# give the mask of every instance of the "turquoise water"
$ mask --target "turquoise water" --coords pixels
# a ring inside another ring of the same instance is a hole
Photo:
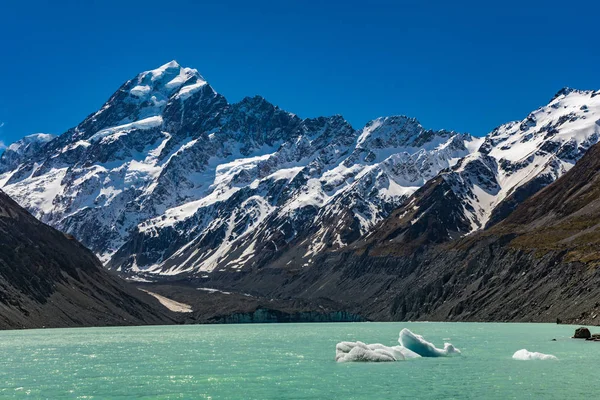
[[[550,324],[397,323],[335,323],[326,324],[200,325],[152,327],[62,329],[0,332],[0,398],[144,398],[281,399],[385,399],[412,398],[435,399],[464,398],[552,398],[557,399],[599,398],[600,384],[597,373],[600,362],[600,344],[570,339],[575,327]],[[395,345],[400,330],[405,326],[439,346],[447,339],[463,351],[463,356],[454,358],[421,359],[391,363],[334,363],[335,344],[342,340]],[[513,353],[521,348],[556,355],[560,361],[517,361],[511,359]]]

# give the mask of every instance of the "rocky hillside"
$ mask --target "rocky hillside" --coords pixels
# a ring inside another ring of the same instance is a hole
[[[238,270],[263,266],[292,250],[294,263],[310,265],[316,253],[343,247],[356,241],[428,180],[478,148],[482,141],[462,133],[426,130],[414,119],[400,116],[376,119],[357,131],[340,116],[304,119],[278,108],[259,96],[231,104],[211,87],[197,71],[171,62],[157,69],[142,73],[124,84],[99,110],[69,131],[25,154],[7,155],[0,162],[0,184],[7,193],[45,223],[70,234],[92,249],[108,267],[127,275],[145,273],[153,278],[185,273],[203,275],[219,269]]]
[[[71,236],[62,233],[40,222],[19,206],[0,190],[0,329],[20,328],[161,324],[173,322],[170,313],[153,298],[138,290],[104,269],[97,258]]]

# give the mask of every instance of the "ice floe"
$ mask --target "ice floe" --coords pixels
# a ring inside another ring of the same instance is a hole
[[[525,349],[521,349],[514,353],[515,354],[511,357],[516,360],[559,360],[555,355],[545,354],[537,352],[531,352]]]
[[[432,344],[428,342],[421,336],[413,333],[407,329],[403,329],[400,333],[398,341],[400,345],[389,347],[379,343],[373,344],[367,344],[359,341],[355,342],[341,342],[336,345],[336,362],[383,362],[400,361],[423,357],[439,357],[455,355],[460,355],[460,351],[450,344],[446,343],[444,349],[438,349]]]
[[[336,362],[343,362],[359,361],[366,362],[382,362],[401,361],[405,359],[401,352],[396,351],[391,347],[386,346],[379,344],[368,344],[359,341],[355,342],[341,342],[336,345]]]
[[[423,357],[441,357],[452,356],[461,354],[460,350],[456,348],[450,343],[444,343],[444,348],[442,349],[437,348],[431,343],[427,341],[421,336],[416,334],[405,328],[400,332],[399,343],[403,346],[415,353]]]

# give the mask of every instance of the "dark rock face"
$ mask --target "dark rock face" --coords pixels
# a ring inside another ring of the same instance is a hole
[[[373,229],[372,234],[365,239],[365,245],[361,243],[357,244],[358,247],[367,245],[370,251],[376,253],[388,248],[396,249],[408,255],[422,246],[445,242],[461,236],[469,231],[471,226],[461,209],[462,208],[460,200],[451,189],[451,185],[442,176],[431,180],[414,194],[404,205],[392,212],[390,216]]]
[[[574,334],[573,337],[573,338],[578,339],[590,339],[592,336],[588,328],[582,327],[576,329]]]
[[[0,309],[0,329],[23,328],[94,326],[117,325],[135,325],[173,323],[174,319],[158,302],[103,269],[97,258],[73,238],[41,223],[20,207],[0,190]]]
[[[510,215],[515,210],[517,206],[536,193],[554,181],[554,177],[549,174],[544,174],[538,176],[527,183],[518,188],[510,195],[501,202],[498,205],[492,212],[486,225],[486,229],[500,222]]]

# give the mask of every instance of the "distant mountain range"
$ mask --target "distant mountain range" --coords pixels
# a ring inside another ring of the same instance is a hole
[[[568,172],[600,138],[600,91],[560,90],[551,101],[522,120],[501,125],[482,139],[458,132],[426,130],[413,118],[403,116],[381,117],[356,130],[340,116],[301,119],[257,96],[230,105],[195,69],[185,68],[173,61],[125,82],[97,112],[57,138],[41,134],[29,136],[9,146],[0,159],[0,187],[40,220],[75,237],[99,256],[106,267],[132,279],[161,282],[180,280],[209,282],[216,287],[237,289],[263,296],[302,298],[318,304],[320,298],[348,305],[348,311],[378,319],[457,318],[485,318],[475,312],[469,290],[501,278],[484,270],[486,263],[504,273],[506,265],[495,264],[515,237],[509,222],[534,200],[550,202],[552,183]],[[509,315],[498,309],[493,318],[527,318],[526,314]],[[540,221],[555,212],[540,205]],[[461,298],[449,287],[462,288]],[[489,255],[481,247],[490,240]],[[474,262],[471,251],[479,254]]]

